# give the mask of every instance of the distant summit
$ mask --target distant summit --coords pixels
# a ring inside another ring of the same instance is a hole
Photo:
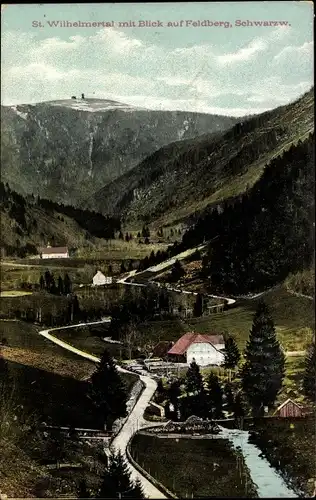
[[[130,111],[134,110],[141,109],[145,110],[146,108],[137,107],[111,100],[104,99],[90,98],[85,98],[83,93],[80,98],[73,96],[69,99],[57,100],[40,102],[35,105],[42,105],[59,106],[74,109],[81,111],[95,112],[106,111],[113,109],[119,109],[125,111]]]
[[[197,137],[204,132],[225,130],[237,122],[235,118],[180,111],[171,111],[151,110],[107,99],[93,97],[83,99],[74,93],[67,98],[36,103],[1,107],[2,120],[1,149],[1,172],[3,182],[8,182],[11,188],[25,195],[31,193],[55,201],[80,206],[96,192],[113,180],[122,175],[163,146],[173,141]]]

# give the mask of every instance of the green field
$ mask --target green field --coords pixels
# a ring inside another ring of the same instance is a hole
[[[244,349],[252,324],[253,318],[257,305],[259,299],[249,300],[238,300],[238,306],[219,313],[214,313],[208,316],[204,316],[199,318],[190,318],[182,321],[154,322],[150,323],[151,329],[146,333],[159,340],[177,340],[184,333],[190,331],[195,331],[201,333],[209,333],[216,334],[226,332],[234,335],[240,348]],[[275,323],[277,335],[283,347],[288,351],[305,350],[306,346],[311,342],[315,321],[313,301],[309,299],[295,296],[280,287],[265,294],[263,298],[270,308],[271,314]]]
[[[209,497],[256,497],[257,493],[242,459],[232,448],[226,439],[200,439],[196,440],[184,439],[164,439],[152,436],[137,434],[132,441],[132,455],[134,459],[165,486],[180,498]]]
[[[101,356],[106,348],[113,357],[118,357],[120,354],[120,345],[113,343],[107,343],[102,340],[102,337],[109,336],[108,331],[108,325],[106,324],[86,326],[76,328],[64,329],[59,330],[52,333],[57,337],[77,348],[95,356]]]
[[[0,293],[0,297],[19,297],[29,295],[33,294],[31,293],[33,292],[15,290],[11,290],[13,291],[1,291]]]

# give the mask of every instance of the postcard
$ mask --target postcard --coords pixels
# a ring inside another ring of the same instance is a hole
[[[304,1],[226,2],[4,4],[1,11],[1,190],[0,421],[0,500],[34,498],[138,498],[316,497],[315,457],[316,365],[314,295],[315,271],[315,158],[314,153],[313,2]]]

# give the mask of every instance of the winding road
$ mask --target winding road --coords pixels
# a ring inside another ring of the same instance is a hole
[[[124,457],[128,463],[131,475],[134,480],[138,478],[141,482],[145,496],[150,499],[157,499],[168,498],[159,490],[145,477],[138,472],[128,460],[126,450],[130,439],[139,429],[147,427],[152,427],[153,423],[148,423],[143,417],[145,410],[154,394],[156,390],[157,384],[155,380],[148,376],[139,375],[139,379],[144,383],[144,388],[137,402],[120,431],[113,441],[111,447],[116,450],[120,450]],[[80,327],[109,322],[110,317],[100,321],[88,323],[81,323],[67,327],[55,328],[43,330],[39,332],[40,335],[60,346],[84,358],[97,363],[100,362],[100,358],[80,350],[51,334],[51,333],[62,329]],[[129,371],[117,365],[118,372],[130,373]]]
[[[130,463],[126,452],[129,442],[133,435],[140,429],[151,427],[156,424],[147,422],[144,418],[144,412],[156,390],[157,384],[155,380],[149,376],[145,375],[138,375],[144,386],[144,388],[137,402],[127,418],[123,426],[114,439],[110,448],[120,450],[127,462],[131,473],[131,476],[134,480],[138,478],[141,482],[145,496],[150,499],[153,498],[159,499],[167,497],[157,488]],[[161,284],[153,281],[153,278],[162,270],[173,265],[176,260],[181,260],[198,250],[202,249],[206,245],[201,246],[182,253],[156,266],[153,266],[145,271],[138,273],[135,270],[130,272],[124,277],[118,280],[117,283],[134,286],[147,286],[147,283],[138,283],[134,281],[138,274],[141,278],[144,272],[147,272],[146,281],[151,282],[160,287]],[[60,339],[51,333],[60,330],[68,328],[75,328],[110,322],[112,318],[108,317],[101,320],[88,323],[81,323],[74,325],[42,330],[39,334],[63,348],[96,363],[100,362],[100,358],[79,349]],[[222,300],[224,304],[231,306],[237,301],[233,298],[208,295],[210,297]],[[196,292],[173,288],[169,285],[166,289],[177,292],[197,295]],[[117,365],[118,372],[130,373],[129,371]],[[286,353],[288,355],[300,355],[304,351],[300,352]],[[148,276],[148,272],[152,274],[152,279]]]

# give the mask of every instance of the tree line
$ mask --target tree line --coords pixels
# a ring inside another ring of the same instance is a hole
[[[2,209],[8,213],[10,217],[16,221],[17,225],[16,229],[17,239],[16,245],[8,245],[5,241],[1,241],[1,245],[4,249],[7,255],[15,255],[22,257],[38,253],[36,247],[30,242],[23,247],[19,242],[19,237],[30,235],[37,231],[37,223],[36,219],[31,217],[31,207],[36,206],[42,209],[52,216],[55,212],[59,212],[58,219],[63,221],[62,215],[69,217],[76,221],[80,227],[89,232],[90,235],[98,238],[115,239],[116,232],[121,230],[121,224],[120,219],[115,217],[105,216],[99,213],[67,205],[57,203],[47,199],[43,199],[38,196],[30,195],[26,198],[20,194],[11,189],[7,183],[0,182],[0,198]]]
[[[203,277],[210,277],[212,288],[221,292],[238,293],[270,287],[286,278],[290,270],[293,272],[300,271],[311,265],[313,252],[314,190],[314,134],[310,134],[309,138],[296,146],[292,145],[290,149],[274,160],[265,169],[263,175],[250,191],[243,195],[241,200],[230,206],[224,206],[223,212],[219,213],[215,210],[199,220],[195,227],[184,235],[183,240],[184,246],[188,247],[199,241],[213,239],[209,246],[207,255],[203,260]]]
[[[55,279],[54,274],[47,270],[43,275],[41,274],[39,282],[40,290],[44,290],[54,295],[63,295],[68,296],[72,291],[72,283],[70,278],[68,274],[66,273],[63,279],[59,274],[57,281]]]

